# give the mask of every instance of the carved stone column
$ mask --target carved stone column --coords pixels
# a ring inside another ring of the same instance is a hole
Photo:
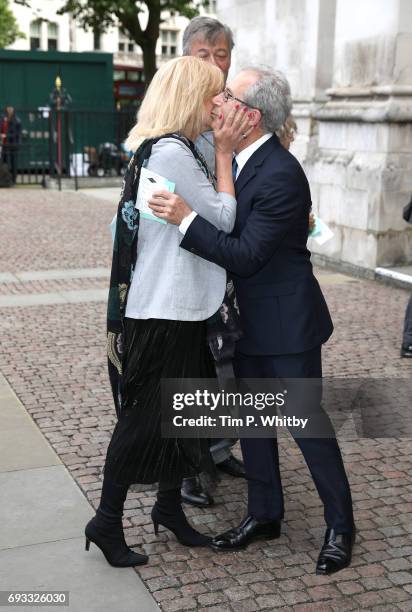
[[[301,160],[310,180],[314,208],[335,232],[334,238],[320,248],[311,240],[311,249],[326,259],[372,270],[376,267],[412,261],[412,228],[402,221],[401,211],[412,191],[412,26],[412,1],[406,0],[248,0],[218,0],[219,18],[233,27],[236,44],[233,61],[233,72],[250,63],[268,64],[285,72],[291,84],[299,133],[291,151]]]
[[[405,263],[412,261],[412,230],[401,218],[402,207],[408,200],[412,191],[412,33],[412,4],[407,0],[337,0],[335,36],[333,86],[325,91],[330,100],[313,111],[313,117],[317,123],[318,138],[317,149],[303,159],[313,186],[314,208],[335,232],[335,237],[319,249],[312,243],[312,249],[327,257],[365,268]]]

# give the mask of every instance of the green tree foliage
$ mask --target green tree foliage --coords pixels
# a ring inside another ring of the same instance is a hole
[[[66,0],[65,5],[60,9],[59,13],[71,13],[84,28],[99,32],[104,32],[111,26],[118,24],[123,32],[134,41],[142,50],[146,83],[150,82],[156,71],[156,46],[160,28],[162,10],[175,11],[181,15],[191,18],[197,15],[199,2],[183,0],[168,1],[164,0]],[[147,23],[143,29],[143,15],[145,11],[148,16]]]
[[[19,30],[17,22],[13,14],[8,5],[8,0],[0,0],[0,48],[3,48],[9,46],[19,38],[25,38],[25,35],[21,32]]]

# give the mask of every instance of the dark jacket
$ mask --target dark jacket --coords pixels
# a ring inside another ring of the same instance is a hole
[[[237,215],[234,229],[231,236],[219,230],[198,215],[190,225],[181,243],[182,247],[227,269],[233,276],[240,312],[244,336],[237,342],[237,350],[248,355],[278,355],[304,352],[327,341],[334,329],[327,306],[318,283],[313,274],[309,251],[306,246],[308,235],[308,221],[311,204],[310,189],[304,172],[296,158],[280,144],[275,134],[253,154],[241,171],[235,184],[237,204]]]
[[[3,145],[10,147],[16,147],[20,144],[21,138],[21,122],[14,112],[10,119],[7,115],[3,115],[3,116],[0,122],[0,127],[2,135]]]

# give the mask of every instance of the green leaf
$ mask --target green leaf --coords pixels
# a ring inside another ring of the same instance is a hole
[[[25,34],[20,31],[16,20],[8,4],[8,0],[0,0],[0,48],[6,47],[14,43],[19,38],[26,38]]]

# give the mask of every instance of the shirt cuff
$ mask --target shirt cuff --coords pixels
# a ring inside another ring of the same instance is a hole
[[[184,236],[192,221],[196,218],[197,214],[194,210],[190,214],[183,219],[179,226],[179,230]]]

